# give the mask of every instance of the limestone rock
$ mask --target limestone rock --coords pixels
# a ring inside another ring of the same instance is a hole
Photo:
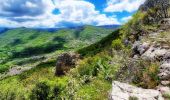
[[[163,60],[163,58],[168,51],[169,53],[169,50],[165,49],[160,48],[162,47],[158,47],[154,45],[152,45],[142,56],[142,58],[154,61],[157,60]]]
[[[166,80],[170,79],[170,63],[164,62],[166,63],[163,63],[160,67],[160,74],[157,76],[159,76],[161,80]]]
[[[162,94],[166,94],[170,95],[170,88],[167,86],[158,86],[158,89],[156,89],[162,93]]]
[[[161,81],[161,85],[166,86],[170,85],[170,81]]]
[[[129,98],[137,98],[139,100],[164,100],[161,94],[158,90],[149,89],[145,89],[139,88],[125,83],[117,82],[119,81],[114,81],[112,84],[112,90],[110,96],[110,100],[129,100]]]
[[[136,41],[133,46],[132,48],[135,56],[135,54],[137,54],[142,55],[149,47],[150,45],[151,44],[146,42],[142,43],[138,42],[140,41]]]
[[[170,18],[166,18],[162,19],[159,23],[165,25],[170,25]]]

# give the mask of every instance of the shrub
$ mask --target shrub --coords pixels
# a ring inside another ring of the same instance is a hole
[[[9,67],[10,66],[4,65],[0,65],[0,73],[4,73],[4,72],[8,71]]]
[[[119,50],[123,49],[124,46],[121,40],[119,39],[114,40],[112,42],[112,46],[115,50]]]
[[[97,68],[98,70],[97,62],[99,58],[98,57],[94,58],[93,57],[89,57],[89,58],[82,61],[80,63],[77,67],[75,71],[75,72],[72,73],[72,75],[76,76],[74,77],[79,77],[83,82],[84,80],[83,84],[84,82],[87,83],[85,82],[90,81],[90,77],[92,77],[97,76],[98,72]]]
[[[159,83],[159,79],[158,75],[159,71],[159,68],[157,63],[144,62],[143,64],[142,62],[142,67],[143,65],[144,69],[141,73],[142,77],[141,75],[141,82],[138,84],[145,88],[155,88]]]
[[[164,93],[163,96],[165,98],[168,100],[170,99],[170,93]]]
[[[39,82],[41,83],[36,84],[35,88],[33,89],[31,94],[30,97],[31,100],[48,100],[49,98],[50,87],[44,82]]]
[[[138,60],[136,61],[132,61],[126,62],[125,66],[120,69],[117,74],[117,79],[123,81],[127,81],[132,82],[132,83],[137,85],[138,86],[145,88],[155,88],[159,83],[159,79],[158,75],[159,71],[159,67],[157,63],[149,62],[151,61],[142,60]]]
[[[60,96],[59,96],[62,90],[61,87],[63,86],[54,86],[52,90],[52,93],[49,93],[53,95],[50,95],[50,100],[52,99],[53,100],[60,100]]]

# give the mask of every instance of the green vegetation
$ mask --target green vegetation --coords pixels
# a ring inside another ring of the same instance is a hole
[[[170,99],[170,94],[169,93],[165,93],[164,95],[163,93],[163,97],[167,99],[168,100]]]
[[[138,100],[138,98],[133,96],[131,96],[130,95],[129,100]]]
[[[105,54],[100,54],[97,56],[91,58],[87,58],[87,61],[85,60],[80,61],[80,65],[79,65],[69,73],[65,76],[59,77],[54,76],[55,70],[55,61],[57,56],[61,53],[66,51],[70,51],[77,50],[98,41],[103,37],[112,32],[112,29],[106,29],[89,26],[85,26],[83,29],[73,30],[75,29],[67,30],[60,30],[56,32],[52,33],[46,32],[41,32],[33,30],[22,29],[16,29],[8,31],[5,33],[1,34],[0,39],[0,44],[1,50],[0,54],[2,54],[1,59],[1,72],[5,73],[10,67],[17,66],[24,67],[31,66],[35,67],[30,70],[18,75],[4,78],[0,82],[0,99],[4,99],[8,100],[13,99],[17,100],[28,99],[40,99],[44,100],[59,99],[75,99],[79,98],[81,99],[85,98],[90,100],[94,98],[95,99],[99,99],[103,98],[103,100],[107,98],[108,92],[111,86],[110,82],[114,78],[114,74],[117,70],[112,67],[119,67],[117,66],[108,65],[111,58],[109,56],[104,58]],[[103,39],[103,43],[109,39],[111,45],[112,41],[112,37],[115,35],[111,35],[107,38]],[[108,44],[106,42],[103,47]],[[102,56],[103,58],[99,57]],[[93,60],[90,62],[88,61]]]
[[[122,50],[124,46],[121,40],[119,39],[115,39],[117,40],[113,40],[112,43],[112,47],[116,50]]]
[[[42,95],[46,94],[46,96],[48,99],[53,98],[57,98],[57,96],[55,93],[55,97],[53,94],[54,92],[56,93],[58,88],[62,90],[62,88],[66,86],[68,78],[66,76],[64,77],[54,77],[54,63],[52,62],[50,63],[43,63],[38,66],[37,67],[30,70],[26,72],[19,75],[6,78],[0,81],[0,99],[3,100],[10,100],[10,98],[17,100],[27,99],[31,98],[35,98],[33,99],[40,97],[37,95]],[[44,90],[42,89],[48,89],[48,91]]]
[[[132,51],[129,47],[132,43],[139,39],[142,34],[147,36],[148,32],[156,30],[159,27],[153,23],[149,23],[147,18],[153,14],[152,9],[147,12],[138,11],[128,23],[124,25],[119,29],[113,32],[111,30],[93,27],[91,26],[86,26],[77,30],[72,29],[68,30],[67,29],[58,31],[53,33],[45,32],[41,32],[33,30],[21,29],[10,30],[5,33],[0,35],[0,72],[5,73],[10,67],[17,66],[23,67],[27,66],[31,66],[35,64],[34,68],[21,74],[5,78],[0,81],[0,99],[4,100],[30,100],[28,99],[37,100],[107,100],[111,88],[111,84],[113,80],[123,81],[145,88],[154,88],[161,82],[158,76],[159,69],[158,67],[159,63],[141,59],[131,59]],[[77,65],[72,69],[64,76],[54,76],[55,70],[55,61],[57,56],[61,53],[68,51],[77,51],[84,58],[77,62]],[[162,33],[160,37],[165,37],[169,36],[168,33]],[[138,100],[137,97],[130,97],[129,100]],[[128,40],[129,44],[125,45],[123,41]],[[169,98],[169,95],[165,94],[164,97]]]
[[[30,39],[28,43],[20,41],[24,40],[16,40],[12,43],[16,49],[10,48],[17,51],[11,53],[11,55],[7,57],[9,62],[2,62],[7,65],[14,64],[21,65],[23,66],[33,64],[35,61],[40,63],[34,68],[19,75],[14,76],[3,79],[0,83],[1,97],[2,99],[6,97],[18,99],[40,99],[45,98],[46,100],[57,99],[63,99],[74,100],[78,99],[95,100],[108,100],[108,94],[111,88],[111,81],[116,80],[126,81],[129,77],[133,77],[130,83],[147,88],[153,88],[160,82],[157,76],[158,70],[157,65],[144,61],[140,61],[133,65],[130,61],[131,51],[128,44],[125,46],[123,42],[126,36],[131,37],[130,33],[133,32],[132,25],[134,28],[138,20],[139,16],[137,13],[135,21],[132,21],[121,28],[115,31],[108,35],[104,34],[94,39],[94,33],[90,39],[89,33],[92,29],[96,36],[98,31],[94,31],[94,27],[87,26],[85,29],[77,30],[61,30],[56,33],[48,33],[44,34],[43,39],[35,35],[30,38],[37,42],[32,42],[34,46],[33,47],[29,47],[26,45],[30,44]],[[80,60],[75,68],[71,69],[65,76],[59,76],[61,77],[54,76],[55,70],[55,60],[58,54],[65,51],[76,51],[82,55],[84,59]],[[91,42],[93,39],[98,42],[91,44]],[[126,35],[127,30],[124,28],[130,29],[129,33]],[[62,50],[54,48],[58,45],[60,49],[60,46]],[[138,32],[140,29],[135,31],[137,35],[141,33]],[[100,40],[99,41],[99,37],[104,37],[102,36],[107,36]],[[32,57],[38,54],[38,58],[34,58]],[[42,62],[43,60],[48,58],[47,62]],[[10,89],[15,87],[16,92]],[[104,31],[110,33],[110,30]],[[129,70],[133,72],[129,74]],[[100,30],[103,34],[105,32]],[[48,40],[46,42],[43,40]],[[7,91],[9,91],[9,95]]]
[[[97,27],[89,26],[85,26],[77,29],[67,29],[59,30],[55,32],[46,32],[23,28],[13,29],[6,32],[0,35],[0,62],[1,66],[0,67],[0,71],[1,73],[6,71],[11,67],[17,66],[21,64],[22,62],[22,66],[23,66],[29,63],[33,65],[33,63],[39,62],[52,57],[52,58],[56,58],[58,54],[64,51],[77,50],[88,45],[100,40],[103,37],[107,35],[113,31],[112,29],[106,29]],[[41,59],[43,55],[44,59]]]
[[[113,55],[110,55],[110,51],[106,50],[109,48],[103,48],[103,51],[92,57],[89,57],[80,61],[78,65],[69,72],[66,76],[60,77],[55,77],[54,75],[55,69],[54,71],[55,60],[51,60],[51,62],[39,64],[37,67],[30,70],[19,75],[10,77],[2,80],[0,83],[0,87],[2,98],[2,100],[5,95],[5,98],[8,90],[13,94],[13,90],[10,89],[14,86],[18,92],[14,93],[15,97],[12,97],[16,99],[22,97],[26,99],[32,98],[36,98],[41,97],[41,95],[45,96],[44,98],[50,99],[53,98],[59,98],[72,99],[74,100],[79,98],[80,99],[85,99],[89,100],[93,99],[98,100],[98,99],[107,100],[108,95],[112,80],[116,79],[116,74],[119,68],[122,66],[124,57],[119,55],[123,55],[123,51],[120,50],[121,53],[118,53],[113,47],[112,54]],[[117,59],[117,62],[111,63],[113,59]],[[110,45],[115,42],[113,40],[112,42],[110,37]],[[43,89],[45,88],[43,87],[47,87],[48,91]],[[109,46],[108,43],[106,46],[110,47]],[[15,84],[16,86],[12,85],[10,84]],[[54,92],[55,90],[55,94],[54,96]],[[105,47],[104,44],[103,47]],[[22,92],[22,94],[19,93]]]
[[[78,54],[79,53],[84,56],[91,56],[96,54],[100,52],[111,45],[113,40],[119,38],[120,37],[119,33],[119,29],[117,30],[116,30],[110,34],[99,41],[91,45],[84,48],[78,50]]]

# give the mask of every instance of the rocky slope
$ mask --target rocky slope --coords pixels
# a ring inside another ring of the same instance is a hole
[[[110,97],[111,100],[164,100],[160,92],[156,90],[150,89],[145,89],[139,88],[131,85],[125,84],[127,83],[123,83],[116,81],[115,80],[112,84],[112,91]]]
[[[141,40],[137,41],[133,44],[133,50],[135,53],[134,57],[132,58],[136,59],[140,58],[151,61],[152,62],[159,62],[159,74],[158,74],[160,81],[160,83],[157,88],[162,94],[166,94],[170,95],[170,87],[168,87],[170,84],[170,44],[170,31],[169,29],[170,25],[168,24],[166,24],[166,28],[167,26],[168,28],[161,29],[161,28],[155,32],[149,33],[149,35],[145,36],[142,37]]]
[[[133,53],[132,54],[132,62],[140,60],[147,61],[154,63],[158,63],[158,70],[159,70],[156,76],[158,76],[159,81],[156,87],[152,89],[145,89],[139,88],[129,85],[126,83],[117,82],[117,81],[112,82],[112,90],[110,95],[110,99],[113,100],[165,100],[163,99],[168,100],[170,99],[170,20],[169,15],[170,1],[168,0],[147,0],[140,8],[139,12],[140,11],[146,14],[144,18],[141,20],[140,18],[139,21],[141,27],[147,27],[151,25],[157,25],[159,26],[155,28],[147,31],[143,28],[143,29],[136,30],[135,27],[137,28],[137,26],[133,26],[131,30],[135,30],[130,36],[138,37],[132,42],[129,40],[132,45],[131,49]],[[133,74],[129,74],[132,75],[133,77]],[[147,78],[147,76],[144,77]]]

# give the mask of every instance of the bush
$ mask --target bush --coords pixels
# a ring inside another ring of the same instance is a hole
[[[142,82],[143,80],[143,86],[147,88],[154,88],[158,85],[159,81],[159,79],[157,75],[158,75],[159,70],[157,69],[159,69],[157,64],[151,64],[144,70],[143,75]]]
[[[86,60],[82,61],[80,65],[78,65],[77,70],[79,75],[82,76],[86,75],[89,76],[96,76],[97,74],[97,66],[98,68],[96,61],[97,63],[98,58],[96,57],[97,58],[93,58],[89,57],[91,58],[85,59]]]
[[[138,60],[136,61],[132,61],[126,62],[125,66],[120,69],[116,76],[117,76],[117,79],[121,81],[127,81],[132,82],[132,83],[137,85],[138,86],[145,88],[154,88],[158,85],[160,80],[159,79],[158,75],[159,71],[159,67],[157,63],[153,63],[149,61],[143,60]]]
[[[114,40],[112,42],[112,46],[115,50],[119,50],[123,49],[124,45],[123,45],[121,40],[119,39]]]
[[[164,93],[163,96],[165,98],[168,100],[170,99],[170,93]]]
[[[3,73],[8,71],[9,67],[10,66],[4,65],[0,65],[0,73]]]
[[[44,82],[39,82],[41,83],[36,84],[35,88],[33,89],[31,94],[30,97],[31,100],[48,100],[49,98],[50,87]]]

